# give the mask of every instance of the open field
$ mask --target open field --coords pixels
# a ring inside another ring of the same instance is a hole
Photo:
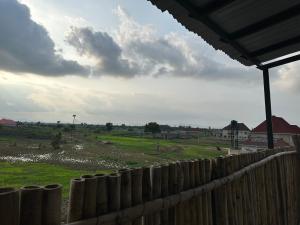
[[[73,132],[63,129],[58,129],[54,127],[33,127],[3,128],[0,129],[0,187],[20,187],[30,185],[44,185],[57,183],[62,184],[64,200],[62,206],[64,214],[66,211],[70,180],[73,178],[77,178],[84,174],[107,173],[123,168],[153,165],[179,160],[198,158],[211,158],[226,154],[226,149],[229,144],[210,137],[201,137],[186,139],[177,139],[167,140],[154,138],[151,136],[138,135],[125,131],[111,131],[113,132],[102,131],[85,128],[78,128]],[[54,149],[51,143],[54,137],[59,131],[63,135],[59,149]],[[65,221],[67,215],[62,215],[62,221]]]
[[[78,129],[71,134],[61,129],[58,131],[62,132],[62,143],[60,149],[54,150],[51,144],[51,138],[58,132],[57,128],[51,128],[31,127],[29,128],[11,128],[0,131],[0,186],[10,186],[19,187],[27,185],[42,185],[54,183],[61,183],[64,187],[64,197],[68,193],[69,183],[70,179],[87,173],[104,172],[108,172],[122,168],[154,165],[171,161],[196,158],[211,158],[226,154],[226,151],[218,151],[217,147],[225,149],[229,145],[213,138],[203,137],[191,139],[180,139],[166,140],[149,137],[133,135],[127,132],[94,132],[89,129],[85,128]]]

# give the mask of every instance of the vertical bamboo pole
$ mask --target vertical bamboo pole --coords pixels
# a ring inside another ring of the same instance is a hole
[[[68,210],[68,217],[67,222],[69,223],[77,221],[81,219],[82,219],[83,208],[84,196],[84,180],[82,179],[73,179],[72,181],[71,179],[70,190],[70,198]]]
[[[156,166],[152,168],[153,170],[153,189],[153,199],[156,199],[161,197],[161,168],[162,167]],[[159,225],[161,224],[161,220],[160,213],[155,213],[154,216],[154,225]]]
[[[214,212],[213,217],[215,221],[214,223],[216,224],[220,224],[227,225],[228,223],[228,215],[227,211],[228,211],[227,207],[226,184],[222,187],[218,188],[213,191],[213,210],[214,208],[213,214]],[[214,160],[213,170],[214,178],[215,179],[223,177],[223,173],[225,168],[224,158],[222,157],[218,157],[218,158]]]
[[[177,193],[183,191],[184,187],[184,178],[183,167],[183,163],[182,161],[178,161],[177,163],[176,161],[176,165],[177,181]],[[185,203],[181,202],[176,206],[175,211],[176,215],[175,219],[176,225],[185,225],[184,216],[184,204]]]
[[[120,174],[116,173],[113,173],[108,176],[108,206],[109,212],[114,212],[120,210],[121,204],[121,199],[120,195],[121,189],[121,179]]]
[[[122,169],[118,171],[121,177],[121,209],[129,208],[131,206],[132,202],[132,189],[131,170],[129,169]]]
[[[136,168],[131,171],[132,182],[132,206],[140,204],[143,202],[143,192],[142,188],[143,182],[143,169],[141,168]],[[143,217],[135,219],[132,223],[134,225],[141,225],[143,222]]]
[[[242,192],[241,187],[241,181],[239,180],[235,180],[233,183],[234,187],[235,185],[234,191],[235,189],[235,195],[236,209],[237,209],[236,213],[236,217],[238,221],[237,224],[242,225],[244,225],[243,212]],[[240,170],[241,166],[240,162],[239,161],[239,155],[236,155],[233,161],[234,165],[234,171],[236,171]]]
[[[57,184],[52,184],[54,185],[48,185],[43,188],[43,192],[42,219],[42,224],[45,225],[60,225],[61,223],[61,214],[62,194],[62,186]]]
[[[196,218],[197,224],[203,224],[203,220],[202,222],[203,216],[202,199],[202,195],[200,195],[195,198],[196,203]],[[198,187],[202,184],[203,180],[203,177],[201,175],[201,167],[202,161],[198,159],[194,161],[195,167],[195,186]]]
[[[95,176],[97,180],[97,188],[96,207],[96,212],[97,216],[103,215],[104,214],[108,212],[108,199],[107,180],[107,175],[103,174],[96,174]]]
[[[212,202],[212,192],[208,192],[207,195],[208,218],[208,225],[213,225],[213,219]],[[205,177],[206,183],[210,182],[212,179],[212,161],[207,159],[205,159]]]
[[[227,184],[227,200],[228,218],[228,222],[230,225],[234,225],[235,223],[235,208],[236,208],[233,202],[233,187],[232,183],[228,183],[230,184]],[[224,175],[227,176],[231,174],[232,172],[232,156],[229,156],[224,159],[225,161]]]
[[[97,179],[95,176],[91,175],[84,175],[80,177],[84,180],[84,187],[85,185],[84,192],[83,212],[83,215],[82,213],[83,219],[85,219],[92,218],[96,216],[96,206],[97,186]]]
[[[3,225],[19,225],[19,216],[20,210],[19,212],[20,204],[20,200],[19,191],[13,188],[0,188],[0,224]]]
[[[190,177],[189,162],[187,161],[183,161],[182,164],[183,169],[184,183],[183,188],[184,190],[188,190],[190,187]],[[183,202],[184,210],[184,220],[185,224],[190,225],[192,225],[192,215],[191,208],[189,202],[190,201],[185,201],[187,202]]]
[[[132,185],[131,174],[131,170],[129,169],[122,169],[118,171],[120,173],[121,179],[121,209],[124,209],[129,208],[132,204]],[[126,225],[130,225],[133,223],[129,222],[127,222],[123,224]]]
[[[161,168],[161,197],[163,198],[168,196],[169,194],[169,165],[162,165]],[[165,225],[169,225],[169,220],[168,209],[161,211],[161,223]]]
[[[277,166],[277,170],[279,178],[278,184],[279,194],[280,206],[282,207],[280,208],[281,214],[280,212],[281,220],[281,224],[284,225],[288,225],[287,220],[287,210],[286,197],[285,180],[285,176],[283,170],[283,168],[282,157],[276,159]]]
[[[177,165],[176,163],[170,163],[169,166],[169,177],[168,190],[169,194],[171,194],[172,195],[177,193],[177,167],[176,169]],[[171,207],[168,212],[169,218],[169,224],[171,225],[175,225],[175,215],[176,217],[175,211],[175,207]]]
[[[143,170],[142,187],[143,197],[143,201],[144,203],[149,201],[152,200],[152,192],[151,175],[151,169],[148,167],[144,167]],[[146,215],[148,216],[144,216],[144,224],[147,225],[152,225],[153,223],[153,219],[152,215]]]
[[[242,194],[243,200],[244,218],[244,224],[249,225],[253,224],[253,216],[251,216],[251,214],[253,210],[251,207],[251,200],[249,194],[249,186],[247,181],[249,176],[249,174],[247,174],[242,177]],[[242,160],[243,160],[243,163],[244,167],[249,165],[248,154],[245,154]]]
[[[204,193],[202,196],[202,214],[203,218],[202,219],[202,224],[206,225],[209,224],[210,224],[209,219],[209,211],[211,211],[211,199],[209,199],[209,195],[211,195],[211,192],[207,192],[209,193]],[[207,176],[208,168],[208,161],[206,160],[201,160],[200,163],[200,171],[202,180],[201,184],[204,184],[208,182],[208,174]]]
[[[197,225],[197,220],[196,203],[196,198],[192,198],[189,202],[190,208],[191,219],[191,223],[194,225]],[[195,179],[196,181],[195,174],[195,160],[190,160],[189,163],[189,168],[190,180],[190,184],[189,189],[195,188]]]
[[[20,217],[20,224],[25,225],[41,225],[42,223],[42,205],[43,191],[41,187],[35,186],[29,186],[21,188],[21,199],[20,212],[21,210]]]

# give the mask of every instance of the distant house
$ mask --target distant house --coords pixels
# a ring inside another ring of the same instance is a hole
[[[294,146],[292,138],[293,135],[300,135],[300,128],[296,125],[290,125],[287,121],[280,117],[272,116],[272,122],[273,130],[274,140],[282,139],[283,140],[291,146]],[[251,139],[260,140],[266,140],[267,138],[267,126],[266,121],[264,121],[255,128],[253,130],[251,133]]]
[[[0,122],[0,126],[1,126],[16,127],[17,125],[17,123],[15,121],[7,119],[1,119]]]
[[[247,140],[249,137],[250,133],[250,129],[243,123],[238,123],[238,140],[240,141]],[[223,128],[222,131],[222,138],[226,140],[231,140],[232,133],[231,129],[231,125],[229,123],[229,125]]]
[[[289,124],[286,120],[280,117],[272,116],[272,122],[274,142],[274,147],[277,148],[287,147],[294,146],[294,144],[292,138],[293,135],[300,135],[300,129],[297,125],[293,125]],[[242,149],[247,150],[254,151],[252,150],[266,149],[267,147],[267,126],[266,121],[264,121],[255,128],[252,131],[249,137],[249,139],[242,143]]]

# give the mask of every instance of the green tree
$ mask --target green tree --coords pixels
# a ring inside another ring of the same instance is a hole
[[[107,131],[111,131],[113,128],[113,124],[111,122],[107,122],[109,123],[106,123],[106,126],[105,124]]]
[[[144,132],[150,132],[154,135],[155,133],[159,133],[161,132],[160,125],[158,123],[154,122],[150,122],[146,124],[144,130]]]
[[[51,143],[52,147],[56,150],[61,148],[60,147],[62,140],[62,136],[61,132],[60,132],[56,134],[53,139]]]

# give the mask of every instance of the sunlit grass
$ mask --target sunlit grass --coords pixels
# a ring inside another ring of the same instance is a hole
[[[93,171],[77,170],[66,168],[61,166],[53,165],[42,163],[16,163],[0,162],[0,187],[13,187],[18,188],[23,186],[32,185],[38,185],[42,186],[55,183],[56,184],[61,184],[63,187],[63,196],[66,197],[68,196],[70,180],[73,178],[77,178],[84,174],[104,173],[108,173],[110,171]]]

